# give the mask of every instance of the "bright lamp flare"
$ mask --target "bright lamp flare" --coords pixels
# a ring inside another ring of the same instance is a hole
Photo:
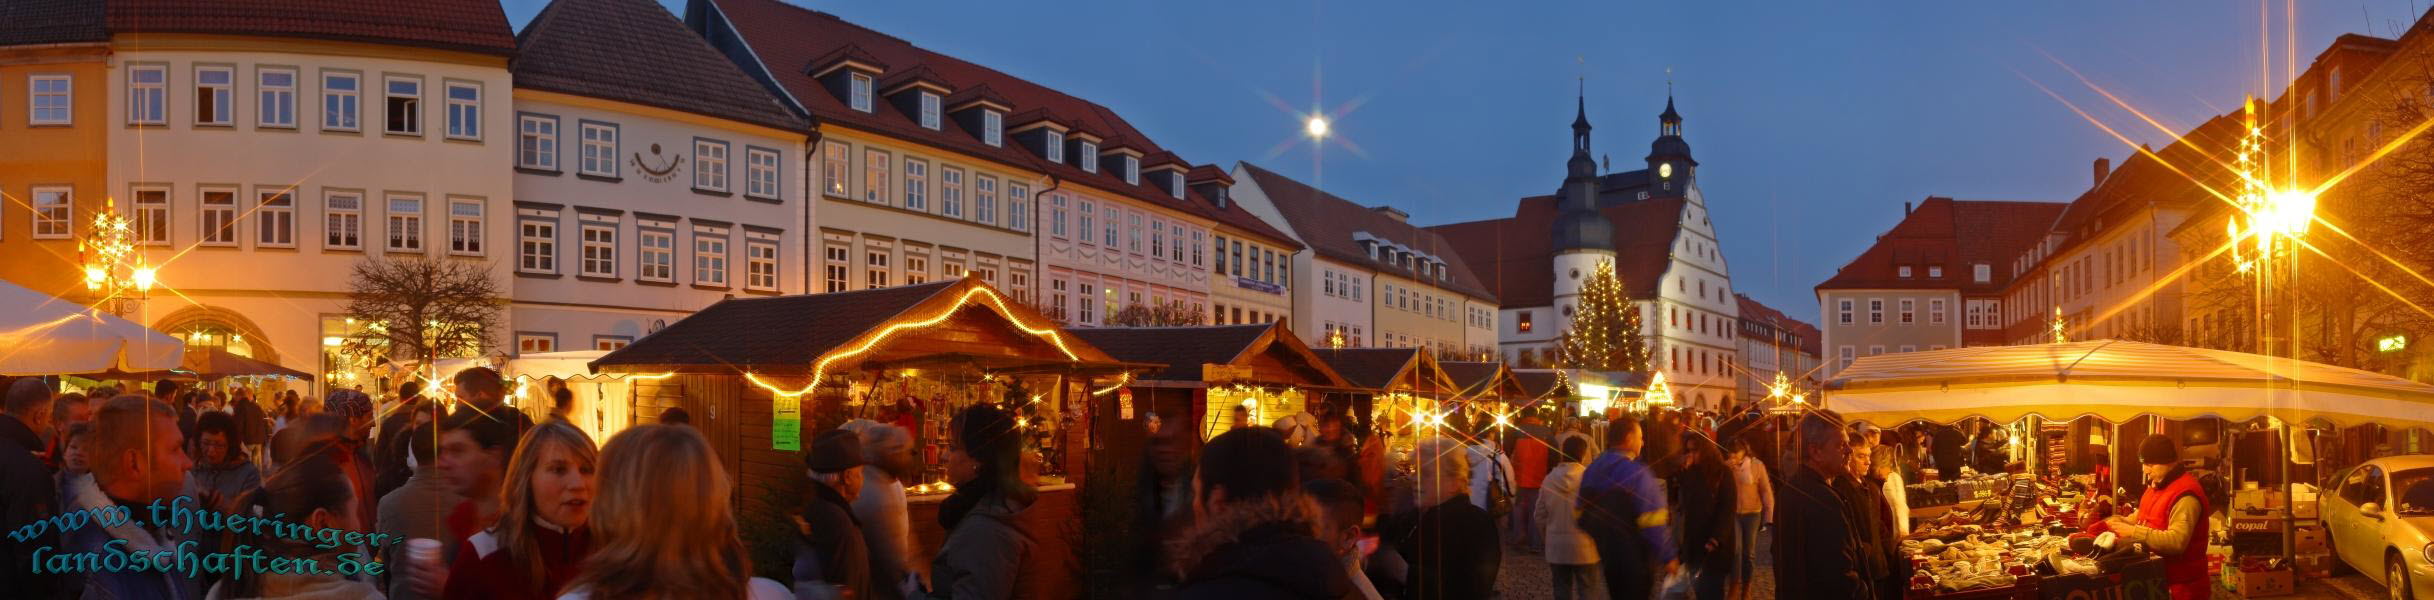
[[[1323,138],[1329,135],[1331,128],[1331,122],[1323,115],[1312,115],[1306,120],[1304,128],[1306,134],[1313,138]]]
[[[2266,232],[2296,237],[2305,234],[2313,220],[2313,213],[2317,203],[2315,195],[2304,191],[2290,190],[2280,190],[2268,194],[2264,214],[2259,215],[2260,224]]]

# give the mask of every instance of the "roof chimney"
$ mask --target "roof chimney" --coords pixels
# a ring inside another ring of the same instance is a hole
[[[1407,222],[1410,215],[1406,212],[1388,205],[1373,206],[1371,210],[1387,216],[1399,222]]]
[[[2109,158],[2098,157],[2093,161],[2093,182],[2091,187],[2099,185],[2109,176],[2110,164]]]
[[[1904,216],[1906,217],[1910,215],[1913,209],[1912,203],[1908,201],[1904,201]]]

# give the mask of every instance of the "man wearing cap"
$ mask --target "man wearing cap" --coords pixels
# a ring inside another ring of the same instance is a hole
[[[2165,576],[2173,600],[2208,599],[2212,588],[2206,577],[2205,539],[2200,524],[2209,512],[2199,477],[2179,461],[2177,445],[2167,435],[2146,437],[2140,448],[2141,473],[2147,486],[2136,513],[2129,518],[2113,517],[2105,521],[2108,528],[2119,536],[2119,543],[2144,542],[2152,553],[2163,556]]]
[[[858,496],[863,482],[860,466],[866,465],[858,435],[845,430],[828,430],[816,436],[804,460],[813,483],[809,504],[802,518],[804,551],[798,552],[794,570],[794,585],[799,598],[868,598],[872,596],[869,552],[858,521],[852,514],[849,499]]]

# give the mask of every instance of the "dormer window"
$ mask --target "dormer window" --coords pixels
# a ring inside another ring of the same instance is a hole
[[[1897,268],[1897,276],[1902,279],[1908,279],[1912,277],[1913,273],[1912,267],[1908,265],[1902,265]]]
[[[1185,191],[1184,179],[1179,174],[1171,175],[1168,179],[1169,194],[1179,199],[1185,197]]]
[[[1084,172],[1098,173],[1098,147],[1096,143],[1085,141],[1080,143],[1080,167]]]
[[[1941,265],[1930,265],[1928,268],[1928,277],[1932,279],[1940,279],[1944,277],[1943,268]]]
[[[1126,156],[1122,158],[1122,172],[1124,180],[1129,184],[1139,185],[1139,159],[1130,156]]]
[[[937,130],[941,129],[941,117],[940,96],[932,92],[924,91],[919,93],[919,108],[921,125],[927,129]]]
[[[1045,150],[1046,154],[1045,158],[1051,162],[1064,163],[1064,134],[1051,130],[1045,132]]]
[[[873,111],[873,87],[874,81],[870,75],[859,73],[852,73],[850,77],[849,101],[852,109],[858,111],[868,113]]]
[[[984,144],[994,147],[1002,147],[1003,139],[1003,117],[1001,113],[995,110],[984,110],[982,115]]]

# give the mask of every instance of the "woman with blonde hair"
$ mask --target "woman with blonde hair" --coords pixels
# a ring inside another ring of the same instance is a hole
[[[748,598],[752,600],[789,600],[793,594],[785,584],[753,576],[730,506],[731,482],[708,442],[693,428],[673,425],[641,425],[616,434],[602,449],[598,502],[594,522],[599,539],[580,576],[568,584],[559,600],[698,598]]]
[[[518,445],[499,488],[500,513],[494,526],[471,535],[458,545],[453,565],[441,576],[445,581],[443,597],[452,600],[553,598],[585,569],[585,560],[593,546],[590,524],[596,465],[600,458],[592,440],[579,429],[561,420],[538,424]]]

